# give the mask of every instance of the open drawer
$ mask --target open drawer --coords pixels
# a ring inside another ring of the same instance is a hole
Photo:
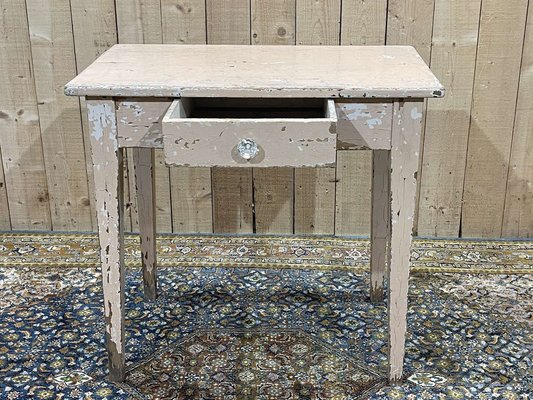
[[[336,114],[333,100],[321,99],[197,98],[183,98],[174,100],[163,119],[162,128],[166,165],[177,166],[271,167],[289,166],[294,167],[310,167],[334,165],[336,157]]]

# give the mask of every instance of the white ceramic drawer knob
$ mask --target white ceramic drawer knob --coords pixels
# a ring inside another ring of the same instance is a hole
[[[240,156],[244,159],[249,160],[254,158],[258,153],[258,147],[255,141],[251,139],[245,138],[246,139],[241,139],[237,146],[237,150]]]

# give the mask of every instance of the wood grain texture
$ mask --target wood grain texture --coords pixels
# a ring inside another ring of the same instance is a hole
[[[246,169],[230,170],[227,168],[213,168],[212,173],[213,207],[213,231],[216,233],[253,233],[254,229],[253,200],[252,169]]]
[[[249,233],[253,232],[253,169],[227,168],[221,169],[213,168],[211,172],[212,180],[213,197],[219,199],[229,199],[227,212],[221,212],[222,204],[213,204],[214,229],[219,232],[227,232],[233,227],[238,226],[240,231]],[[239,0],[235,2],[210,0],[207,5],[210,10],[210,15],[206,22],[206,26],[209,44],[251,44],[251,5],[249,1]],[[240,222],[235,221],[236,215],[241,215],[246,219]],[[224,182],[233,182],[225,186]],[[235,9],[231,5],[236,4]]]
[[[410,102],[396,102],[394,111],[391,156],[391,230],[388,307],[389,329],[389,382],[396,382],[402,379],[405,346],[410,250],[415,209],[416,185],[419,152],[418,151],[422,128],[423,114],[423,101],[412,101]]]
[[[44,157],[48,185],[52,228],[58,230],[91,231],[92,223],[90,203],[80,108],[79,100],[66,97],[63,92],[63,84],[76,75],[76,68],[70,9],[69,1],[57,1],[48,0],[39,2],[29,2],[27,10],[35,78],[35,82]]]
[[[335,168],[296,168],[294,172],[294,234],[334,234],[335,213],[334,211],[335,189]]]
[[[295,232],[309,234],[333,234],[335,230],[335,220],[334,216],[335,204],[335,190],[332,186],[335,181],[335,169],[327,168],[316,170],[306,168],[301,170],[295,170],[294,177],[294,197],[295,217],[294,226]],[[340,0],[312,1],[300,1],[296,1],[296,43],[300,45],[339,45],[340,25]]]
[[[77,0],[71,2],[71,10],[72,28],[74,36],[74,43],[77,71],[78,73],[82,71],[97,58],[113,45],[117,43],[116,17],[114,0]],[[95,191],[94,186],[93,168],[91,162],[90,145],[88,131],[87,110],[85,104],[85,100],[81,97],[80,102],[81,111],[86,163],[86,169],[88,177],[88,185],[91,205],[93,229],[97,229],[96,222],[96,211],[94,195]],[[126,198],[126,203],[130,199]]]
[[[87,105],[90,141],[95,181],[95,192],[100,251],[104,304],[104,313],[106,324],[106,345],[108,357],[109,375],[110,380],[119,382],[124,379],[125,371],[125,320],[124,307],[125,303],[124,280],[124,230],[122,214],[124,209],[123,200],[122,152],[118,146],[115,109],[114,101],[109,99],[87,99]]]
[[[295,43],[296,0],[251,0],[251,24],[252,44],[259,44],[264,45],[268,44],[277,45],[291,45]]]
[[[156,259],[156,234],[155,177],[155,158],[153,149],[137,148],[133,148],[133,158],[135,181],[135,190],[137,197],[138,223],[140,234],[140,241],[142,268],[144,287],[144,294],[147,299],[154,300],[157,296]]]
[[[211,179],[210,168],[200,168],[175,167],[170,168],[173,232],[178,233],[211,233],[213,229],[212,216],[212,202]]]
[[[189,171],[185,168],[173,168],[169,170],[171,217],[173,232],[186,232],[190,228],[192,232],[213,232],[208,226],[212,221],[212,213],[206,210],[211,207],[211,174],[209,169],[203,168]],[[162,37],[164,45],[173,43],[180,44],[205,44],[207,39],[206,24],[206,2],[202,0],[161,0],[162,30]],[[200,209],[190,209],[195,205],[199,205]],[[159,155],[164,159],[164,153]],[[190,211],[189,217],[185,214]]]
[[[264,234],[271,233],[292,233],[294,213],[293,204],[293,180],[294,168],[278,168],[275,174],[272,174],[270,169],[256,168],[253,173],[255,216],[255,232]]]
[[[371,159],[372,155],[370,151],[362,151],[340,150],[337,153],[336,184],[335,222],[335,235],[340,236],[367,236],[370,232],[371,171]]]
[[[250,44],[250,0],[206,0],[206,10],[207,42],[210,44]]]
[[[120,44],[110,49],[94,63],[66,85],[65,93],[69,95],[108,95],[111,87],[115,95],[132,97],[243,97],[348,98],[364,98],[443,97],[444,89],[413,47],[407,46],[282,46],[246,46],[224,45],[211,46],[195,45],[150,45]],[[292,68],[297,63],[298,69]]]
[[[2,153],[3,168],[6,185],[9,191],[9,209],[12,229],[26,229],[49,230],[51,226],[48,189],[41,141],[42,139],[40,130],[30,45],[25,3],[20,0],[10,0],[2,3],[2,22],[0,26],[0,36],[2,40],[0,47],[0,114],[0,146]]]
[[[383,44],[386,32],[387,18],[387,0],[376,0],[372,1],[362,0],[342,0],[341,31],[341,43],[344,45],[370,45]]]
[[[388,0],[388,17],[386,37],[386,45],[410,45],[415,47],[426,63],[430,63],[432,33],[433,25],[434,0]]]
[[[206,18],[205,0],[161,0],[162,32],[163,43],[175,43],[179,44],[192,43],[206,43],[205,17]]]
[[[129,1],[119,0],[116,4],[118,38],[120,43],[162,43],[163,34],[161,16],[161,6],[159,0],[154,1],[138,0]],[[161,138],[160,126],[157,124],[162,112],[170,103],[170,99],[167,104],[160,101],[139,104],[134,102],[118,102],[117,107],[117,126],[119,137],[119,146],[125,145],[121,139],[126,135],[131,136],[132,141],[127,144],[134,146],[147,146]],[[163,232],[172,232],[170,197],[170,173],[163,160],[162,151],[155,151],[156,216],[158,231]],[[132,161],[128,164],[129,188],[129,201],[131,217],[132,231],[139,231],[137,196],[135,186],[135,175]],[[128,150],[127,154],[130,159],[134,156],[132,150]],[[148,128],[144,128],[144,118],[148,119]],[[126,126],[121,122],[125,119],[131,122]]]
[[[342,154],[343,168],[337,167],[338,186],[343,191],[336,193],[336,209],[335,232],[339,235],[370,235],[369,217],[371,213],[370,199],[372,168],[372,153],[366,149],[355,152]],[[342,0],[341,45],[385,45],[387,19],[387,12],[386,1]],[[343,140],[344,131],[341,112],[339,119],[339,133],[342,129],[341,140]]]
[[[116,0],[116,10],[118,37],[120,43],[162,43],[162,32],[161,9],[160,0]]]
[[[533,49],[533,5],[530,1],[523,54],[514,129],[507,181],[504,215],[502,230],[502,237],[510,237],[533,238],[533,95]]]
[[[408,44],[414,46],[425,61],[429,65],[431,55],[432,33],[434,17],[435,0],[390,0],[388,4],[388,15],[386,45],[401,44]],[[425,132],[423,128],[421,140],[421,146],[424,146]],[[418,196],[421,190],[417,187],[417,198],[416,202],[417,208],[419,203]],[[418,213],[418,209],[415,213],[415,226],[417,226]],[[419,171],[421,167],[422,158],[419,157]],[[422,180],[418,180],[416,185],[420,186]],[[425,120],[421,125],[425,126]],[[423,112],[424,118],[427,113]]]
[[[460,229],[464,174],[465,169],[473,82],[476,58],[481,0],[466,2],[459,0],[435,0],[435,19],[433,37],[433,47],[431,55],[431,68],[442,81],[447,89],[446,97],[437,101],[430,99],[428,103],[421,168],[421,177],[418,216],[418,236],[458,237]]]
[[[467,237],[498,237],[501,233],[505,202],[505,192],[502,188],[506,187],[516,105],[521,59],[528,2],[524,0],[515,1],[513,8],[494,0],[483,0],[482,5],[474,88],[463,199],[462,220],[462,236]]]
[[[339,43],[340,31],[341,0],[298,0],[296,6],[296,43],[300,45],[330,45]]]

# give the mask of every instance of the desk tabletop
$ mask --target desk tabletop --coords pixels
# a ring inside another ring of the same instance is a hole
[[[442,97],[445,91],[443,87],[413,47],[407,46],[268,46],[119,44],[112,47],[64,87],[66,95],[89,96],[161,97],[281,97],[357,98],[408,98]]]

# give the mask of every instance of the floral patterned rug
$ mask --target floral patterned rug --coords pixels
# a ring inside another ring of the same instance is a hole
[[[370,245],[368,239],[319,236],[279,236],[173,235],[162,235],[157,238],[158,265],[163,266],[199,266],[282,268],[294,268],[361,271],[368,269]],[[533,241],[511,241],[420,239],[415,239],[411,253],[411,268],[413,272],[448,272],[529,274],[533,272]],[[96,234],[18,233],[0,233],[0,266],[26,265],[45,266],[98,266],[98,240]],[[125,236],[125,257],[127,266],[140,266],[139,237],[131,234]]]
[[[368,273],[364,271],[366,252],[351,242],[361,255],[357,264],[338,249],[343,246],[329,241],[330,249],[317,247],[309,257],[337,253],[346,265],[321,262],[316,269],[294,261],[308,255],[305,245],[283,253],[289,261],[262,269],[241,258],[234,268],[225,259],[244,245],[251,260],[266,244],[240,243],[234,237],[210,265],[159,269],[161,295],[156,302],[143,301],[141,275],[138,267],[127,270],[127,378],[120,386],[106,380],[106,356],[103,343],[102,299],[99,270],[90,264],[94,254],[73,254],[67,263],[59,260],[74,247],[89,249],[89,235],[86,244],[69,240],[55,244],[48,241],[2,242],[4,257],[9,251],[19,254],[11,266],[5,257],[0,268],[0,399],[348,399],[528,399],[533,390],[533,276],[529,274],[497,274],[494,269],[530,268],[532,247],[518,241],[513,249],[505,248],[499,260],[495,242],[471,242],[476,248],[454,250],[453,254],[462,254],[460,271],[468,264],[492,273],[422,273],[422,268],[410,280],[405,380],[396,386],[385,385],[387,342],[386,307],[368,303]],[[173,253],[188,246],[191,250],[167,258],[188,256],[199,259],[208,255],[181,239],[167,237]],[[416,259],[437,265],[443,262],[437,255],[430,261],[427,246]],[[445,243],[439,243],[434,254],[445,254]],[[57,262],[46,264],[45,249]],[[17,261],[32,256],[33,266]],[[274,241],[267,248],[289,247]],[[520,262],[511,265],[511,254]],[[87,261],[77,263],[76,259],[87,257]],[[451,263],[450,252],[444,261]]]

